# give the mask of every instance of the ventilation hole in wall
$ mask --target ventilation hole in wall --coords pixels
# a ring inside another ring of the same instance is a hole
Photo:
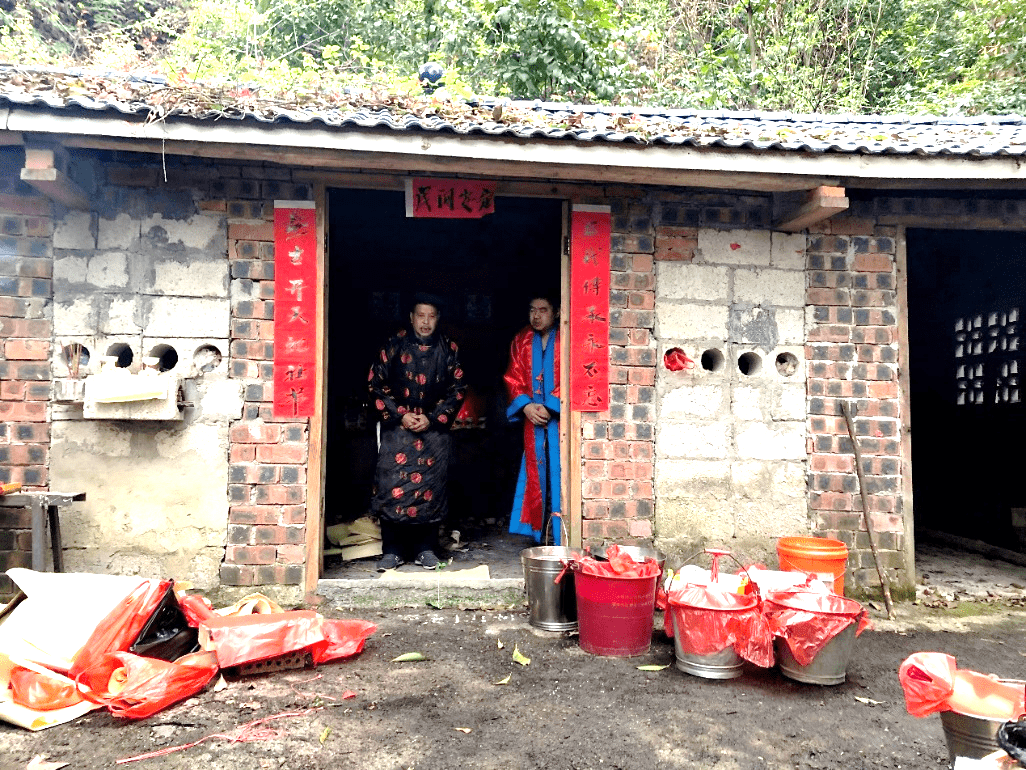
[[[174,347],[166,344],[161,344],[154,347],[150,352],[150,357],[157,359],[156,367],[159,372],[166,372],[175,368],[179,360],[179,356]]]
[[[784,352],[777,355],[775,359],[775,364],[777,371],[781,376],[788,377],[794,375],[798,368],[798,360],[796,356],[789,352]]]
[[[77,374],[80,370],[88,365],[90,358],[90,353],[89,349],[80,343],[72,343],[62,347],[62,359],[73,375]]]
[[[723,369],[725,363],[725,359],[723,353],[717,349],[707,349],[702,353],[700,361],[703,369],[707,371],[717,372]]]
[[[677,372],[694,368],[694,361],[691,360],[682,349],[678,347],[674,347],[667,350],[664,355],[664,367],[670,371]]]
[[[761,370],[762,362],[761,357],[757,354],[753,352],[748,352],[741,355],[738,359],[738,369],[743,375],[750,376],[757,374]]]
[[[199,371],[204,373],[213,371],[221,364],[222,358],[222,354],[218,347],[208,344],[200,346],[194,353],[193,358],[194,364]]]
[[[126,368],[130,367],[134,359],[134,355],[130,346],[125,343],[115,343],[108,348],[106,356],[115,358],[115,367],[120,368]]]

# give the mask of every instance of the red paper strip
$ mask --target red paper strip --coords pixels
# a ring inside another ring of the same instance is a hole
[[[314,395],[317,387],[316,356],[317,306],[316,211],[312,202],[279,201],[275,205],[274,225],[275,241],[274,391],[273,414],[277,417],[309,417],[314,413]]]
[[[494,181],[428,178],[413,178],[406,180],[406,216],[420,218],[480,218],[495,211],[495,185]]]
[[[571,229],[571,260],[569,301],[570,313],[570,408],[577,411],[605,411],[609,404],[609,309],[610,249],[611,218],[608,206],[576,206],[572,214]]]

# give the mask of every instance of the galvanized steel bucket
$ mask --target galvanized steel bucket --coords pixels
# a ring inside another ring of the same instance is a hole
[[[573,571],[569,569],[558,584],[554,580],[563,570],[563,561],[583,558],[583,553],[579,550],[561,546],[539,546],[522,550],[521,555],[529,609],[529,622],[532,626],[551,631],[572,631],[578,629],[575,582]]]
[[[680,612],[672,612],[671,616],[673,624],[676,661],[676,668],[689,674],[703,678],[720,680],[733,679],[742,675],[742,660],[732,645],[710,654],[702,655],[684,652],[680,641],[681,635],[679,624]]]
[[[951,766],[959,756],[974,759],[980,759],[1000,749],[996,736],[1000,727],[1009,720],[976,716],[950,711],[941,711],[940,716]]]
[[[785,640],[779,638],[774,642],[781,672],[784,676],[799,682],[822,685],[834,685],[843,683],[846,679],[846,669],[854,647],[858,624],[853,622],[832,639],[820,650],[809,664],[803,666],[796,661]]]

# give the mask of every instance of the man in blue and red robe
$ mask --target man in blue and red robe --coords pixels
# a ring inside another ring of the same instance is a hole
[[[560,367],[559,336],[556,324],[558,317],[558,303],[539,295],[530,302],[530,324],[515,336],[511,345],[509,365],[504,377],[510,401],[506,416],[512,421],[524,420],[524,453],[517,483],[509,531],[515,534],[531,535],[535,541],[561,545],[564,538],[561,530],[559,432],[560,398],[559,377]]]

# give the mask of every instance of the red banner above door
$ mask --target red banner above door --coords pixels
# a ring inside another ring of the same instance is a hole
[[[411,178],[406,180],[405,190],[406,216],[417,218],[480,218],[495,211],[495,183],[491,181],[432,178]]]

